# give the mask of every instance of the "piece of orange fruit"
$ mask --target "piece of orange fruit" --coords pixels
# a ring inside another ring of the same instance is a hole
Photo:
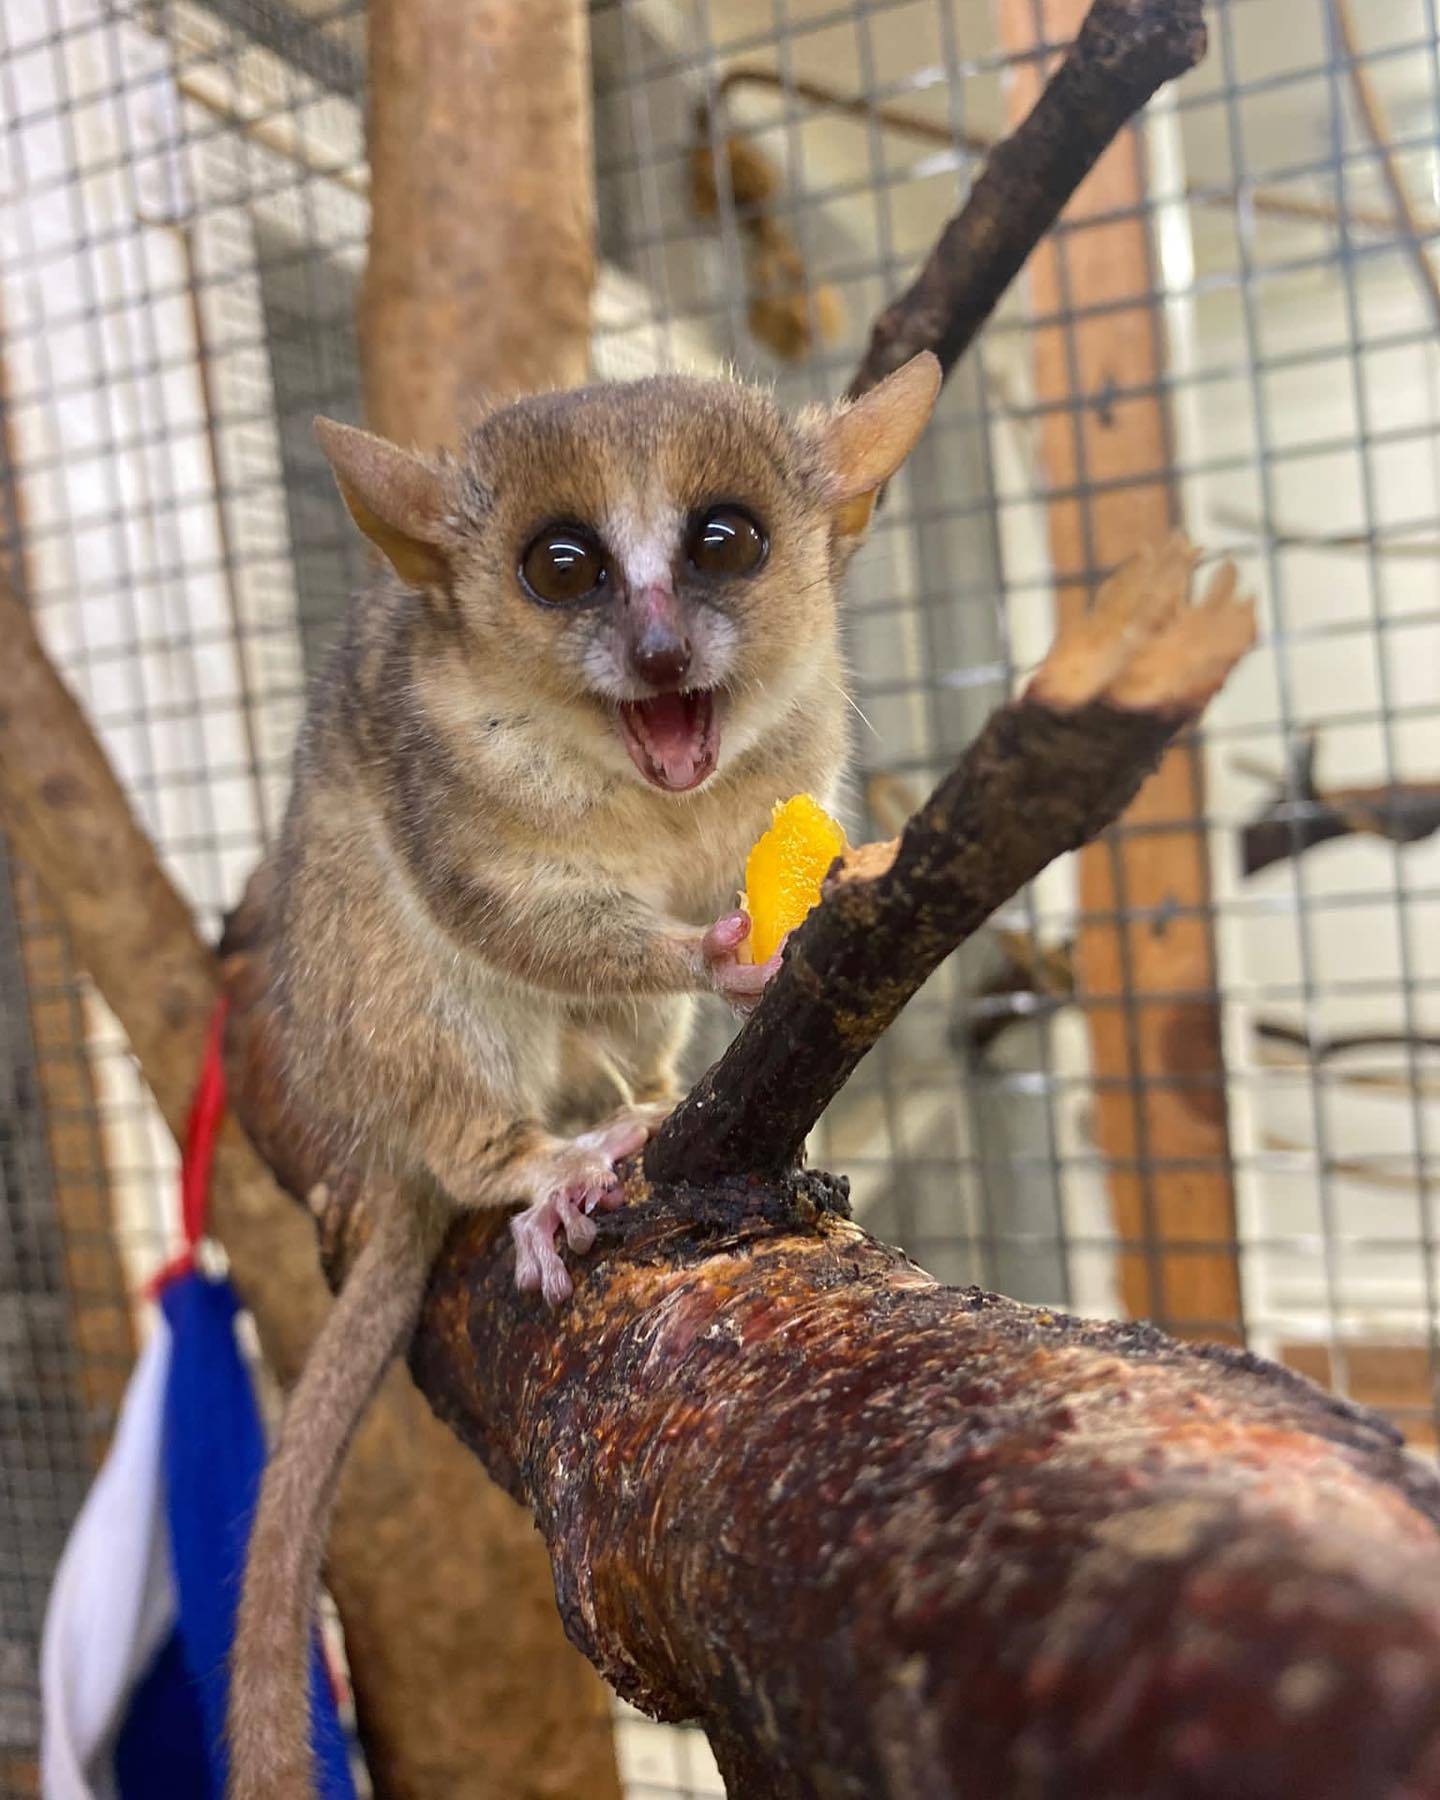
[[[809,794],[799,794],[774,806],[771,825],[755,843],[747,859],[741,905],[749,914],[753,925],[738,954],[744,960],[761,964],[769,959],[789,932],[799,925],[821,898],[821,884],[834,859],[848,846],[844,831]]]

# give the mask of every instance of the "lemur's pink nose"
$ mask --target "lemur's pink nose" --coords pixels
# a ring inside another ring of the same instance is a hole
[[[680,608],[672,586],[658,582],[633,592],[630,599],[631,631],[629,661],[634,672],[653,686],[678,687],[691,666],[692,646],[684,628]]]

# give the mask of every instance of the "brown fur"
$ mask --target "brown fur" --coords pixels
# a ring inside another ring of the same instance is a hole
[[[430,461],[335,426],[321,430],[354,517],[417,588],[389,578],[360,600],[306,719],[279,859],[279,1009],[289,1085],[343,1159],[369,1169],[378,1221],[302,1376],[262,1493],[238,1627],[231,1697],[231,1800],[303,1800],[312,1793],[305,1702],[308,1621],[339,1464],[364,1404],[413,1327],[431,1260],[452,1207],[547,1203],[559,1183],[604,1183],[610,1150],[582,1136],[607,1115],[658,1117],[674,1097],[675,1066],[695,993],[718,987],[703,931],[733,900],[746,852],[778,799],[802,790],[832,796],[846,737],[835,589],[862,518],[852,503],[889,477],[927,416],[939,376],[917,363],[848,412],[788,420],[766,395],[734,384],[670,378],[535,398],[494,414],[477,428],[461,461]],[[541,607],[520,588],[516,564],[535,531],[555,519],[593,524],[620,553],[651,557],[674,540],[668,575],[702,664],[721,673],[721,762],[704,784],[683,794],[649,786],[627,757],[616,726],[616,699],[642,693],[626,668],[622,597],[584,608]],[[689,582],[678,548],[687,516],[723,500],[747,507],[769,535],[768,559],[758,573],[718,585]],[[587,1223],[570,1217],[571,1246],[584,1249]]]

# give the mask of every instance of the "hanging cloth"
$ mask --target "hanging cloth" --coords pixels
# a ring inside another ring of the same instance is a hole
[[[228,1761],[224,1733],[230,1650],[250,1528],[266,1454],[254,1390],[235,1335],[240,1302],[229,1281],[200,1272],[194,1253],[205,1231],[214,1144],[224,1115],[223,1002],[213,1019],[202,1075],[188,1123],[181,1176],[186,1251],[156,1279],[158,1314],[132,1374],[109,1453],[76,1521],[52,1582],[41,1647],[42,1783],[48,1800],[223,1800]],[[356,1800],[346,1743],[317,1636],[311,1658],[311,1714],[318,1789],[324,1800]]]

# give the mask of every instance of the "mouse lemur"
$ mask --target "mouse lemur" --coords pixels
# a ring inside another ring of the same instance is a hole
[[[745,1011],[775,968],[738,960],[749,921],[732,910],[739,869],[776,800],[804,790],[831,802],[844,759],[846,695],[838,638],[838,587],[879,492],[920,436],[940,386],[939,364],[926,353],[853,404],[787,416],[766,393],[733,382],[666,377],[534,397],[488,414],[456,456],[424,456],[325,420],[316,426],[351,514],[391,566],[360,598],[306,715],[277,866],[277,1011],[286,1078],[297,1105],[342,1161],[365,1172],[375,1222],[293,1395],[257,1513],[236,1641],[230,1714],[232,1800],[300,1800],[313,1792],[307,1725],[306,1639],[339,1463],[370,1394],[413,1330],[433,1256],[456,1209],[513,1205],[517,1284],[558,1306],[572,1290],[558,1240],[582,1254],[595,1239],[594,1211],[617,1203],[616,1160],[637,1150],[676,1100],[675,1071],[696,995],[711,993]]]

